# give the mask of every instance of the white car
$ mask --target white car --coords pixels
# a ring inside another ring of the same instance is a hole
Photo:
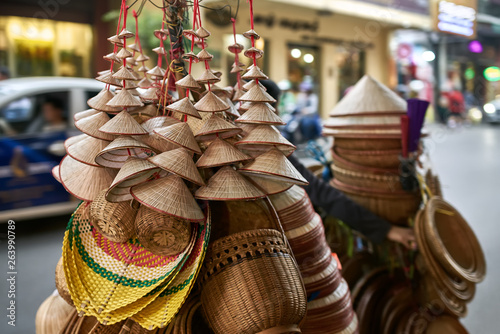
[[[15,220],[29,219],[72,212],[77,203],[52,176],[51,169],[58,164],[64,154],[63,141],[76,132],[73,122],[73,114],[88,108],[86,101],[97,94],[106,85],[93,79],[61,77],[29,77],[0,81],[0,224],[10,219]],[[47,113],[42,111],[42,106],[48,103],[56,104],[65,121],[56,127],[48,126]]]

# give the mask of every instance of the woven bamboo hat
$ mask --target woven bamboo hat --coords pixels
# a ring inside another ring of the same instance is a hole
[[[300,174],[282,152],[275,148],[272,148],[271,150],[259,156],[253,161],[238,170],[244,173],[257,174],[263,177],[267,177],[273,180],[281,181],[303,185],[307,185],[308,181]]]
[[[161,91],[162,90],[157,87],[150,87],[143,93],[139,95],[140,99],[144,101],[155,101],[153,102],[159,101],[160,97]]]
[[[396,129],[401,127],[401,120],[400,115],[384,115],[380,116],[374,116],[352,117],[331,117],[325,122],[324,127],[327,128],[340,128],[338,129],[347,128],[364,128],[368,129],[373,128],[396,128]]]
[[[153,83],[148,79],[150,78],[145,77],[143,78],[139,81],[138,86],[141,88],[149,88],[151,87]]]
[[[116,107],[134,107],[143,106],[143,104],[140,100],[135,97],[126,89],[121,89],[107,104],[107,106]],[[96,109],[95,106],[94,109]]]
[[[121,168],[127,159],[132,156],[145,159],[156,154],[149,146],[131,137],[125,136],[120,136],[114,140],[101,151],[98,154],[95,159],[95,162],[101,166],[112,168]]]
[[[154,133],[153,130],[158,128],[162,128],[171,125],[176,124],[181,122],[173,117],[165,116],[158,116],[150,118],[141,124],[145,130],[150,134],[135,138],[160,152],[162,152],[177,148],[180,146],[167,140]]]
[[[122,66],[117,72],[113,74],[113,78],[120,80],[136,80],[136,76],[134,73],[134,71]]]
[[[192,154],[183,148],[180,148],[165,152],[158,155],[152,157],[148,159],[151,163],[167,171],[177,175],[191,182],[201,186],[205,184],[192,158]]]
[[[138,62],[144,62],[149,60],[151,58],[149,57],[148,56],[141,53],[136,59]]]
[[[255,124],[278,125],[286,124],[273,110],[274,108],[267,103],[254,103],[245,113],[235,121],[241,123]]]
[[[60,165],[57,165],[53,167],[51,171],[52,175],[56,180],[57,181],[60,183],[61,183],[60,174]]]
[[[100,113],[100,111],[93,109],[88,109],[83,111],[75,113],[74,117],[73,118],[75,122],[83,118],[94,115]]]
[[[218,116],[214,114],[210,116],[210,117],[196,133],[195,138],[200,141],[204,140],[208,140],[213,137],[217,135],[221,136],[222,138],[226,138],[234,136],[242,131],[241,129]]]
[[[211,34],[210,32],[203,27],[199,27],[196,31],[196,33],[200,39],[201,38],[204,39],[210,36]]]
[[[261,87],[262,89],[267,91],[267,89],[260,81],[258,84],[256,80],[250,80],[241,87],[246,91],[250,90],[252,87],[257,86]]]
[[[213,59],[213,55],[209,53],[206,49],[202,49],[197,55],[197,58],[201,61],[211,61]]]
[[[250,160],[252,158],[247,155],[241,152],[233,146],[220,138],[216,138],[208,147],[203,154],[199,159],[196,164],[197,167],[202,168],[206,168],[222,166],[244,161]]]
[[[149,116],[144,121],[150,118],[158,116],[159,112],[158,107],[156,104],[147,104],[142,107],[135,108],[127,111],[135,118],[136,115]]]
[[[79,134],[81,135],[72,136],[65,140],[64,145],[65,149],[68,150],[69,146],[70,146],[88,137],[88,135],[84,134]]]
[[[253,58],[258,59],[262,58],[263,54],[264,54],[263,50],[254,47],[248,48],[250,49],[245,50],[244,55],[249,58]]]
[[[144,205],[159,212],[191,221],[202,221],[206,218],[185,184],[179,176],[175,175],[169,175],[166,177],[145,183],[132,187],[131,192],[133,197]]]
[[[148,133],[126,110],[124,110],[100,127],[99,126],[99,131],[105,133],[115,135],[144,135]]]
[[[201,151],[188,124],[182,122],[161,128],[155,129],[154,128],[153,132],[170,142],[174,143],[191,151],[198,154],[201,154]]]
[[[242,79],[248,80],[249,79],[266,79],[266,81],[269,77],[266,75],[264,73],[258,66],[252,66],[242,77]]]
[[[157,116],[149,119],[140,125],[149,133],[152,133],[154,129],[162,128],[171,125],[180,123],[181,122],[177,119],[169,116]]]
[[[248,173],[247,177],[253,183],[262,191],[267,195],[273,195],[281,193],[286,191],[291,188],[295,184],[291,183],[281,182],[277,182],[268,178],[259,176],[258,174],[250,175]]]
[[[208,184],[198,189],[195,194],[196,198],[208,200],[220,200],[224,201],[229,200],[246,200],[260,198],[266,195],[253,185],[242,175],[229,166],[223,167],[209,179]]]
[[[228,46],[228,50],[232,53],[241,53],[241,52],[244,48],[245,47],[241,44],[237,43],[233,44]]]
[[[273,103],[277,101],[263,89],[259,86],[255,85],[239,98],[240,101],[260,102],[264,102]]]
[[[118,107],[108,106],[107,103],[116,95],[110,91],[106,89],[103,89],[95,96],[91,98],[87,101],[87,103],[91,108],[102,111],[107,112],[113,113],[121,111],[122,108]]]
[[[255,103],[253,102],[248,101],[243,103],[238,107],[238,110],[241,112],[245,112]]]
[[[166,54],[166,51],[164,47],[157,47],[151,50],[156,53],[157,53],[157,54],[162,56]]]
[[[134,199],[130,193],[130,188],[133,186],[154,178],[160,170],[157,166],[151,163],[147,160],[134,157],[129,157],[120,169],[111,184],[106,194],[106,199],[111,202],[119,202]]]
[[[217,112],[224,111],[230,108],[224,101],[213,93],[214,92],[209,91],[206,95],[201,98],[194,106],[198,111],[203,112]]]
[[[193,104],[189,99],[189,97],[186,97],[169,105],[165,107],[165,109],[181,113],[185,115],[187,115],[201,119],[201,116],[196,109]]]
[[[238,148],[248,150],[254,150],[258,151],[267,150],[270,146],[275,147],[282,151],[287,156],[291,154],[297,148],[287,140],[275,129],[267,125],[258,125],[246,136],[241,140],[235,144]]]
[[[127,58],[132,56],[132,53],[125,48],[123,48],[116,54],[117,58],[118,58],[122,59]]]
[[[126,80],[125,83],[125,89],[129,91],[133,96],[135,96],[139,95],[139,94],[136,89],[137,88],[139,87],[137,83],[134,81],[130,80]],[[123,88],[123,84],[121,82],[118,89],[117,87],[117,91],[119,92],[119,90]]]
[[[176,86],[187,89],[197,90],[201,89],[201,87],[197,81],[195,80],[191,74],[189,74],[187,75],[181,79],[175,82]]]
[[[106,72],[102,74],[95,78],[97,80],[101,82],[115,86],[121,86],[121,84],[119,80],[114,77],[114,72],[106,71]]]
[[[333,136],[339,138],[378,138],[397,139],[401,138],[401,128],[374,128],[366,129],[354,128],[356,129],[348,128],[341,128],[343,129],[335,128],[336,129],[328,128],[323,128],[322,134],[325,136]]]
[[[231,68],[230,74],[231,73],[238,73],[244,70],[244,67],[240,66],[237,64],[233,64]]]
[[[109,116],[104,112],[100,112],[100,113],[80,119],[80,120],[75,122],[75,127],[84,133],[90,136],[98,139],[111,141],[117,137],[111,134],[101,132],[98,129],[105,124],[110,120]]]
[[[150,70],[143,62],[143,65],[136,71],[141,72],[146,72],[146,73]]]
[[[111,142],[102,140],[92,137],[85,135],[86,137],[79,141],[74,144],[67,147],[67,153],[74,159],[88,165],[99,167],[99,166],[95,161],[96,156]]]
[[[295,185],[286,191],[278,195],[270,196],[270,200],[278,213],[283,210],[287,208],[291,207],[302,200],[306,195],[305,189],[297,185]]]
[[[80,162],[74,159],[69,156],[65,156],[60,164],[60,176],[61,182],[67,191],[79,199],[86,201],[91,201],[95,199],[101,190],[108,188],[116,174],[116,172],[100,167],[91,166]]]
[[[231,107],[229,109],[225,111],[228,114],[234,117],[239,118],[241,115],[238,110],[236,106],[234,105],[229,97],[227,97],[223,100]]]
[[[127,45],[127,49],[128,48],[131,50],[138,52],[140,52],[140,48],[139,45],[135,44],[137,43],[132,43],[134,44]]]
[[[111,43],[119,46],[119,47],[123,46],[123,40],[122,40],[117,36],[119,35],[114,35],[112,36],[107,38],[107,40]]]
[[[109,61],[112,62],[118,63],[122,61],[117,57],[116,58],[116,53],[113,52],[108,54],[102,57],[104,58],[104,59]]]
[[[158,77],[163,77],[165,75],[166,71],[162,68],[158,66],[156,66],[146,72],[148,74]]]
[[[260,39],[260,36],[255,30],[251,29],[243,33],[243,36],[249,39],[253,39],[251,38],[253,37],[255,41],[256,40]]]
[[[387,114],[395,113],[396,114],[402,114],[406,113],[407,106],[404,100],[386,86],[366,74],[364,77],[360,79],[347,95],[340,101],[330,113],[330,116],[336,117],[339,116],[359,116]]]
[[[191,58],[193,63],[198,63],[199,61],[198,57],[197,56],[194,52],[189,51],[189,52],[184,53],[181,57],[184,61],[189,61]]]
[[[220,81],[219,77],[216,76],[210,69],[206,69],[202,74],[196,81],[199,83],[216,83]]]

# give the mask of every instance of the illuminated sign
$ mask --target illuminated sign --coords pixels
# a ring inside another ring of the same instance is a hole
[[[434,15],[435,29],[442,32],[471,38],[475,38],[476,32],[477,0],[437,0],[434,9]]]
[[[483,74],[487,81],[499,81],[500,79],[500,68],[493,66],[485,69]]]

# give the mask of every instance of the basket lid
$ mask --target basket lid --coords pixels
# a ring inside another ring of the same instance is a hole
[[[203,112],[215,112],[224,111],[230,108],[224,101],[213,93],[213,92],[210,91],[202,97],[194,106],[198,111]]]
[[[220,134],[224,134],[224,137],[231,137],[241,132],[241,129],[213,113],[209,118],[197,132],[196,131],[195,138],[198,140],[203,140],[207,138],[211,135]]]
[[[121,111],[122,108],[118,107],[108,106],[107,103],[116,95],[110,91],[105,88],[105,89],[101,90],[97,95],[91,98],[87,101],[88,106],[92,108],[100,111],[109,112],[113,113]]]
[[[196,198],[208,200],[246,200],[260,198],[266,195],[253,185],[242,175],[229,166],[223,167],[208,180],[208,184],[198,189],[195,194]]]
[[[277,101],[263,89],[259,86],[258,85],[254,85],[253,87],[249,89],[246,93],[239,97],[239,101],[263,102],[266,102],[273,103]]]
[[[201,150],[197,143],[191,130],[188,124],[183,122],[178,123],[161,128],[154,129],[153,132],[157,134],[163,138],[173,143],[183,147],[197,154],[201,154]]]
[[[179,176],[172,174],[162,178],[132,187],[131,192],[133,197],[144,205],[156,211],[191,221],[203,221],[205,216],[185,184]]]
[[[202,168],[206,168],[215,167],[232,164],[238,162],[246,161],[251,159],[251,157],[243,153],[230,144],[224,140],[220,138],[216,138],[208,147],[203,154],[199,159],[196,164],[197,167]]]
[[[258,174],[262,177],[267,177],[273,180],[281,181],[303,185],[307,185],[308,181],[300,174],[282,152],[275,148],[273,148],[257,157],[251,162],[239,169],[243,173]]]
[[[192,153],[187,151],[185,148],[179,148],[172,150],[168,151],[149,158],[148,160],[155,165],[167,171],[175,174],[191,182],[201,186],[205,184],[193,160]]]
[[[276,147],[288,156],[297,148],[285,138],[274,128],[270,126],[266,125],[258,125],[248,133],[249,134],[235,144],[238,148],[250,150],[254,149],[259,150],[265,149],[269,146]],[[254,147],[259,146],[261,147]]]
[[[145,159],[155,154],[149,146],[131,137],[125,136],[120,136],[114,140],[95,157],[95,162],[101,166],[112,168],[121,168],[127,159],[132,156]]]
[[[182,99],[175,102],[165,107],[165,109],[177,112],[194,117],[200,119],[202,118],[190,100],[187,96]]]
[[[286,124],[279,116],[275,114],[274,109],[270,104],[266,103],[254,103],[243,115],[235,121],[241,123],[255,124],[278,125],[282,125]]]
[[[201,89],[201,87],[191,74],[189,74],[180,79],[175,82],[176,86],[187,89],[197,90]]]
[[[85,135],[84,134],[85,138],[67,147],[67,153],[74,159],[88,165],[99,167],[99,165],[95,161],[96,156],[111,142],[106,141]]]
[[[101,126],[107,123],[110,119],[108,115],[104,112],[100,112],[98,113],[81,119],[75,122],[75,127],[84,133],[90,136],[98,139],[111,141],[117,137],[111,134],[105,133],[98,130]]]

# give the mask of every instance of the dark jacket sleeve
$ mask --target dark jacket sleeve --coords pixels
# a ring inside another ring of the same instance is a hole
[[[295,167],[308,181],[309,185],[304,187],[311,200],[314,205],[323,209],[330,215],[342,221],[355,230],[363,234],[373,242],[378,243],[382,242],[386,237],[391,227],[390,223],[377,216],[371,212],[350,199],[340,191],[334,188],[327,183],[318,178],[303,165],[294,157],[290,155],[289,160]]]

